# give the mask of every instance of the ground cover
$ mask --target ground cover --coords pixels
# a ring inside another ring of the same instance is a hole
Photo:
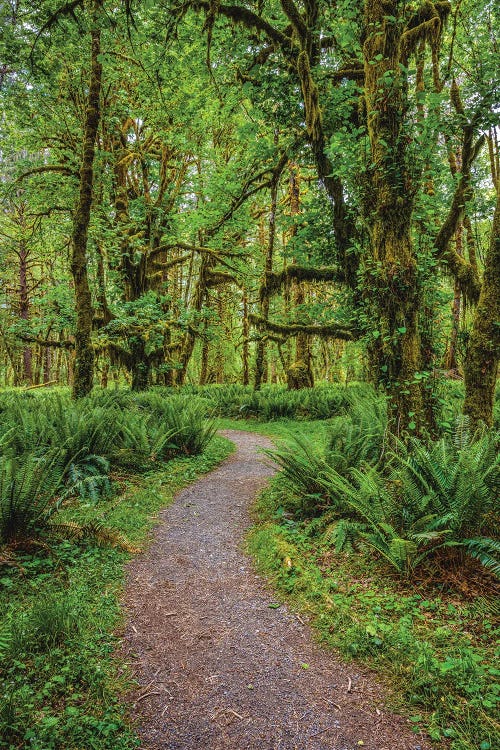
[[[248,549],[255,558],[259,572],[271,579],[278,596],[309,617],[320,641],[339,652],[347,659],[355,659],[372,667],[386,679],[392,690],[393,704],[411,716],[416,728],[425,728],[434,740],[448,740],[453,750],[488,750],[497,746],[500,739],[498,717],[500,683],[498,635],[498,587],[493,578],[482,574],[472,560],[463,566],[451,565],[438,557],[410,581],[404,579],[367,545],[346,544],[340,551],[335,537],[338,532],[335,516],[325,508],[311,517],[304,517],[304,504],[281,473],[264,492],[254,508],[255,524],[248,538]],[[283,442],[286,451],[293,447],[296,437],[306,435],[313,455],[322,455],[329,424],[288,422],[253,426]]]
[[[139,745],[135,733],[124,713],[121,696],[130,681],[124,666],[113,655],[120,637],[121,619],[120,599],[126,563],[132,551],[144,547],[159,510],[172,501],[175,492],[218,464],[233,449],[229,441],[216,436],[198,456],[184,451],[166,462],[153,455],[134,473],[121,466],[107,467],[106,484],[96,487],[96,492],[71,493],[57,511],[57,532],[47,534],[47,528],[32,529],[35,533],[10,539],[2,545],[0,554],[0,676],[2,685],[0,696],[0,748],[11,749],[27,746],[40,750],[88,748],[99,750],[128,750]],[[8,489],[16,486],[3,481],[2,521],[14,509],[6,503]],[[2,464],[27,461],[26,456],[13,456],[12,451],[3,455]],[[78,539],[71,532],[74,526],[80,529],[92,529],[93,533]],[[43,451],[38,450],[37,461],[42,461]],[[107,424],[105,428],[113,432],[113,424]]]

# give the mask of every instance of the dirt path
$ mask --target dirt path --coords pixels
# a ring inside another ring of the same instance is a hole
[[[424,750],[425,744],[412,734],[406,721],[382,710],[380,685],[356,666],[345,665],[313,643],[309,630],[285,607],[270,609],[273,597],[240,549],[241,540],[249,521],[247,508],[274,470],[258,458],[258,448],[271,446],[269,440],[253,434],[230,431],[223,433],[237,445],[237,452],[211,473],[181,492],[172,506],[162,512],[151,549],[130,564],[125,600],[127,622],[124,649],[140,686],[130,698],[132,714],[138,716],[143,750],[359,750]]]

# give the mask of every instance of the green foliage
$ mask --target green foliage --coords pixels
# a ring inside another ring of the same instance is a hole
[[[293,501],[291,508],[302,516],[321,515],[328,507],[330,520],[329,533],[336,550],[354,541],[370,547],[402,575],[410,576],[440,548],[459,550],[486,563],[493,572],[498,572],[495,544],[488,546],[488,541],[470,540],[492,530],[499,531],[496,512],[500,482],[500,458],[498,454],[498,435],[492,431],[472,439],[463,420],[459,422],[453,435],[428,444],[415,440],[407,444],[397,443],[391,448],[385,446],[385,462],[380,462],[384,446],[385,412],[375,400],[355,422],[355,414],[335,420],[328,450],[322,455],[315,445],[298,438],[294,447],[269,452],[280,468]]]
[[[481,745],[495,747],[500,737],[495,722],[500,699],[498,629],[495,625],[495,602],[493,596],[484,595],[479,599],[465,599],[454,589],[448,592],[443,584],[413,586],[403,585],[400,579],[381,572],[379,565],[366,554],[370,548],[363,547],[364,554],[346,554],[354,545],[359,551],[359,532],[366,530],[365,523],[338,516],[330,508],[322,517],[300,522],[283,513],[283,505],[290,507],[294,501],[286,498],[282,477],[278,476],[265,491],[256,505],[256,525],[250,532],[249,548],[255,557],[260,571],[272,580],[278,595],[308,616],[322,641],[349,658],[354,658],[383,673],[393,690],[392,701],[399,710],[412,712],[411,720],[417,729],[424,729],[436,740],[448,738],[453,750],[475,750]]]
[[[140,409],[150,414],[165,429],[171,431],[172,437],[170,449],[172,455],[178,454],[195,455],[202,453],[214,436],[217,426],[214,420],[206,420],[206,405],[200,400],[185,396],[171,396],[167,398],[152,392],[140,395],[137,399],[137,403]]]
[[[367,384],[356,384],[346,387],[339,384],[331,385],[323,385],[313,388],[294,391],[287,390],[284,386],[270,385],[263,386],[260,391],[255,391],[249,386],[231,384],[222,386],[189,386],[182,389],[181,393],[190,392],[203,398],[209,405],[214,414],[222,417],[245,418],[253,418],[264,422],[285,419],[322,419],[326,420],[351,409],[358,397],[374,393]]]
[[[500,579],[500,540],[483,537],[479,538],[469,539],[465,540],[464,545],[467,551],[470,556],[479,560],[483,566],[489,569]]]
[[[11,556],[0,555],[0,669],[0,747],[6,749],[28,746],[41,750],[78,750],[91,747],[97,750],[134,750],[140,743],[126,719],[120,700],[130,684],[115,655],[121,612],[119,603],[122,590],[125,560],[124,545],[116,543],[126,535],[139,544],[145,541],[156,513],[170,501],[177,490],[213,467],[231,451],[230,443],[222,438],[215,438],[201,456],[176,458],[168,462],[149,463],[150,473],[145,477],[129,477],[122,494],[99,497],[99,513],[92,502],[63,504],[49,520],[50,554],[44,554],[48,546],[19,545]],[[29,489],[34,483],[11,471],[8,476],[18,480],[28,515],[31,511]],[[26,453],[16,459],[18,468],[28,462],[32,471],[46,460]],[[37,517],[33,526],[44,542],[48,539]],[[68,490],[61,465],[58,484],[66,494]],[[49,511],[54,506],[47,492]],[[29,400],[34,408],[39,397]]]
[[[2,458],[0,465],[0,544],[13,543],[26,539],[38,537],[49,525],[52,517],[60,507],[60,501],[64,486],[65,465],[61,461],[61,455],[56,453],[41,459],[28,454],[18,459]]]

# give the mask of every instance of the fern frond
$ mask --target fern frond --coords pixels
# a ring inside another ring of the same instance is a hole
[[[470,556],[478,560],[482,565],[490,570],[495,576],[500,577],[500,540],[491,539],[491,538],[482,537],[480,538],[467,539],[463,541],[463,545]]]

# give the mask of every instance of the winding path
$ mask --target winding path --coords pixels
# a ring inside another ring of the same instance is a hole
[[[142,750],[359,750],[424,750],[425,743],[412,733],[406,720],[384,711],[381,701],[382,691],[373,676],[352,665],[345,665],[313,642],[308,627],[284,606],[270,609],[273,598],[265,583],[252,570],[251,562],[241,553],[241,539],[249,523],[248,507],[274,470],[257,456],[260,448],[272,445],[265,437],[229,430],[223,434],[236,444],[238,450],[217,469],[178,494],[175,503],[162,512],[152,546],[130,564],[124,602],[127,619],[124,650],[140,687],[129,697],[131,713],[138,719]]]

